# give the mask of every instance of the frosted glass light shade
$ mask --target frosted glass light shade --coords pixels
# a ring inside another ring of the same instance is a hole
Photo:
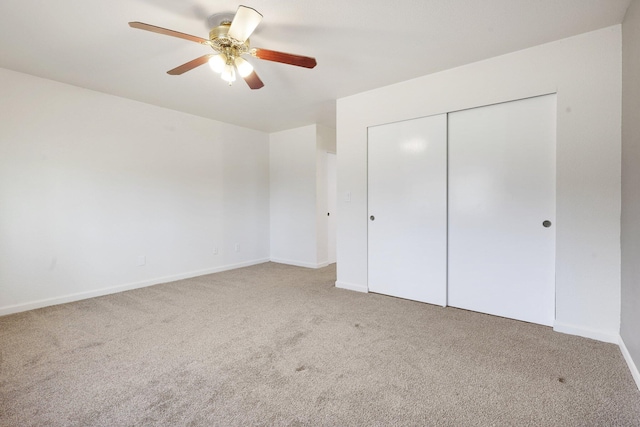
[[[221,74],[221,78],[226,81],[230,83],[234,82],[236,79],[234,66],[230,64],[226,64]]]
[[[219,73],[223,72],[224,69],[227,61],[227,59],[226,55],[222,54],[218,54],[213,56],[208,61],[209,65],[214,72]]]
[[[238,58],[235,58],[235,64],[239,73],[242,78],[246,77],[252,73],[253,71],[253,66],[247,61],[240,57],[236,57]]]

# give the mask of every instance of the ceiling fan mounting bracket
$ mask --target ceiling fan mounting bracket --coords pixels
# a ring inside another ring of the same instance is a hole
[[[232,12],[224,12],[218,13],[212,15],[207,18],[207,22],[208,28],[213,28],[222,25],[227,24],[225,25],[230,25],[233,20],[235,14]]]

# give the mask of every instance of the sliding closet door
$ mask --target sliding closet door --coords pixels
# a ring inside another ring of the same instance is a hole
[[[556,95],[550,95],[451,113],[449,117],[449,270],[448,302],[452,306],[547,325],[553,325],[555,308],[555,172]]]
[[[446,306],[446,114],[372,127],[368,131],[368,284],[369,291]]]

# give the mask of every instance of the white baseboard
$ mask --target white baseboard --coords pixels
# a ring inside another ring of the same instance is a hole
[[[270,261],[276,263],[289,265],[315,269],[322,268],[328,266],[328,262],[320,263],[311,263],[300,261],[290,260],[275,258],[271,258]]]
[[[336,281],[334,285],[338,288],[354,291],[359,292],[368,293],[368,287],[363,285],[348,283],[346,282]]]
[[[205,275],[259,264],[269,262],[269,259],[258,259],[234,264],[205,269],[173,275],[155,278],[142,281],[119,285],[83,292],[76,293],[9,306],[0,307],[0,316],[71,302],[135,289]]]
[[[619,343],[620,349],[629,368],[637,386],[640,391],[640,373],[629,352],[621,336],[619,338]]]
[[[560,322],[555,322],[553,326],[554,331],[588,338],[604,342],[619,344],[619,335],[616,331],[599,330],[581,327],[579,326],[567,324]]]

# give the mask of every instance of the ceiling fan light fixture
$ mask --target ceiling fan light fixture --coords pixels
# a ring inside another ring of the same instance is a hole
[[[240,75],[243,78],[248,76],[252,73],[254,69],[252,65],[247,61],[240,57],[236,57],[235,60],[235,64]]]
[[[214,72],[219,73],[219,74],[223,72],[227,62],[227,58],[225,54],[221,53],[222,54],[218,54],[211,57],[208,62],[210,67]]]
[[[224,69],[221,74],[221,78],[225,81],[226,81],[231,85],[236,79],[235,71],[235,67],[231,64],[225,64]]]

